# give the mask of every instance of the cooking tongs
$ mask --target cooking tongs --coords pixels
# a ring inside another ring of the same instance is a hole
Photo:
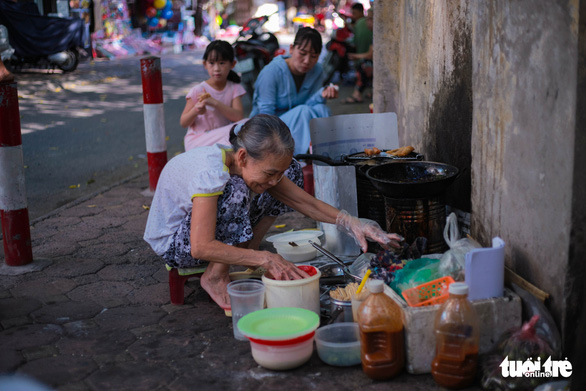
[[[320,245],[310,240],[309,239],[309,243],[317,250],[321,253],[340,265],[342,270],[345,275],[353,279],[354,281],[359,282],[361,281],[361,277],[355,275],[351,273],[345,263],[340,259]]]

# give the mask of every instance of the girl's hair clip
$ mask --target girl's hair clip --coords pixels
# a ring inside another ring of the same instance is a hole
[[[234,129],[234,134],[237,135],[242,129],[243,123],[239,123],[241,124],[237,124]]]

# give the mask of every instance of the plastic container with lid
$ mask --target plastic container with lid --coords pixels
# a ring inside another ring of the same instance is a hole
[[[373,379],[380,380],[390,379],[396,376],[403,370],[405,363],[404,331],[401,308],[392,299],[383,292],[383,281],[371,279],[368,283],[368,288],[371,293],[360,307],[358,311],[358,322],[360,330],[362,367],[367,376]]]
[[[294,263],[308,261],[314,259],[317,255],[317,250],[308,242],[311,241],[321,244],[319,237],[323,235],[323,232],[318,230],[301,230],[282,233],[268,237],[265,241],[272,243],[278,254],[287,260]]]
[[[468,286],[464,283],[456,282],[449,285],[449,296],[446,302],[439,309],[435,319],[434,328],[436,339],[436,349],[431,370],[434,379],[438,385],[451,389],[459,389],[468,387],[474,382],[477,370],[479,341],[479,323],[477,315],[473,307],[468,300]]]
[[[265,294],[267,308],[290,307],[302,308],[314,311],[319,317],[320,313],[320,298],[319,280],[321,273],[318,269],[313,266],[307,265],[299,265],[298,268],[309,274],[308,278],[293,280],[278,280],[271,278],[266,273],[262,277],[262,281],[265,286]]]

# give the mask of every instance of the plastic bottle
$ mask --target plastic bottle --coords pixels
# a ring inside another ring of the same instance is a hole
[[[403,369],[405,365],[404,330],[401,309],[392,299],[383,292],[383,280],[369,280],[368,288],[371,293],[360,306],[358,313],[358,319],[361,343],[361,358],[363,370],[369,378],[379,380],[389,379],[399,374]]]
[[[436,339],[436,348],[435,357],[432,362],[432,375],[437,384],[445,388],[458,389],[470,386],[474,381],[476,376],[478,359],[479,323],[477,315],[473,307],[468,300],[468,286],[464,283],[455,282],[449,286],[449,298],[440,308],[437,313],[434,326]]]

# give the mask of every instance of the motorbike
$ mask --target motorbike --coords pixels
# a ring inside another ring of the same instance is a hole
[[[0,0],[0,27],[1,25],[0,42],[2,60],[10,70],[20,70],[26,67],[35,68],[58,68],[65,72],[71,72],[77,68],[79,61],[78,47],[82,47],[84,27],[82,19],[52,17],[40,15],[36,4],[32,2],[21,2],[17,3],[7,0]]]
[[[324,78],[324,85],[328,85],[336,72],[340,72],[341,77],[351,69],[347,53],[351,52],[354,50],[351,42],[353,34],[343,21],[340,26],[333,32],[331,40],[325,45],[327,52],[322,63]],[[342,20],[339,14],[333,13],[334,19],[339,21]]]
[[[237,40],[233,43],[237,64],[233,70],[241,75],[241,83],[251,100],[254,92],[254,84],[258,75],[264,66],[270,62],[273,58],[279,55],[285,54],[285,50],[281,49],[277,38],[273,33],[262,31],[262,26],[266,23],[272,14],[253,18],[247,21],[240,31]]]

